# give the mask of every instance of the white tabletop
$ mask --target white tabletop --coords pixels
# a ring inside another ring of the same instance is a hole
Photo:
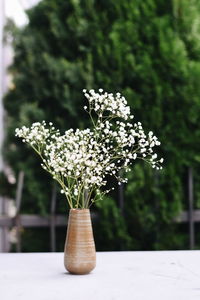
[[[87,300],[170,300],[200,300],[200,251],[159,251],[155,252],[102,252],[97,253],[97,266],[90,275],[71,275],[66,272],[63,266],[63,253],[37,253],[15,254],[0,254],[0,300],[7,300]]]

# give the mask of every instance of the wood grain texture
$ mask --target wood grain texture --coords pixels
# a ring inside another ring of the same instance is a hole
[[[96,264],[96,252],[91,221],[90,213],[90,209],[71,209],[69,215],[67,233],[65,245],[64,256],[64,264],[67,271],[73,274],[87,274],[95,268]]]

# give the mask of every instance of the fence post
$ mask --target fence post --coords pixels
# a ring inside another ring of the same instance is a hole
[[[57,192],[56,185],[54,182],[53,186],[51,202],[51,208],[50,225],[50,242],[51,252],[55,252],[56,250],[56,234],[55,217],[56,201]]]
[[[9,252],[10,247],[9,236],[9,232],[8,227],[4,226],[5,227],[0,228],[0,252]],[[7,198],[6,200],[5,196],[0,196],[0,215],[5,215],[7,211]]]
[[[191,167],[189,167],[188,172],[188,193],[189,209],[188,213],[189,219],[189,243],[190,249],[194,249],[195,243],[195,238],[194,221],[194,204],[193,187],[193,171]]]
[[[124,212],[124,185],[125,184],[121,183],[118,188],[119,202],[119,206],[122,216]]]
[[[24,172],[22,171],[19,172],[17,187],[16,196],[16,209],[15,224],[16,228],[17,240],[16,248],[17,252],[21,252],[21,229],[20,218],[19,213],[21,205],[22,195],[24,180]]]

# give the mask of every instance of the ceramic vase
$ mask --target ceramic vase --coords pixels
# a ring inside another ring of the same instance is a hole
[[[83,274],[87,274],[95,268],[96,264],[96,253],[94,240],[91,220],[90,211],[89,209],[70,209],[68,223],[66,239],[64,253],[64,264],[66,269],[69,273],[82,275]]]

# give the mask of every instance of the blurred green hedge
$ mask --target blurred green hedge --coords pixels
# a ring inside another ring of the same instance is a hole
[[[127,99],[135,116],[135,120],[143,122],[145,130],[153,130],[161,141],[161,154],[165,159],[164,170],[156,173],[143,163],[136,164],[129,175],[130,180],[125,189],[125,204],[123,214],[119,208],[117,192],[98,204],[95,209],[99,211],[100,221],[94,226],[97,250],[142,249],[181,249],[188,246],[187,233],[180,225],[173,224],[172,220],[182,209],[187,208],[187,168],[192,165],[196,171],[195,194],[196,204],[198,208],[200,200],[199,190],[200,132],[199,122],[200,108],[200,4],[198,0],[185,1],[166,0],[100,0],[44,0],[28,11],[29,23],[24,28],[18,29],[9,21],[6,29],[8,37],[12,36],[15,52],[14,61],[10,69],[13,76],[13,86],[6,95],[4,103],[7,113],[7,136],[4,149],[5,158],[17,174],[21,170],[25,170],[25,186],[22,211],[43,214],[48,213],[51,194],[52,181],[40,167],[40,161],[30,150],[14,137],[14,129],[23,125],[29,126],[33,121],[53,121],[55,125],[63,131],[70,127],[85,127],[89,125],[83,110],[85,100],[81,92],[83,88],[100,88],[112,92],[121,92]],[[64,198],[60,197],[58,210],[64,212],[68,209]]]

